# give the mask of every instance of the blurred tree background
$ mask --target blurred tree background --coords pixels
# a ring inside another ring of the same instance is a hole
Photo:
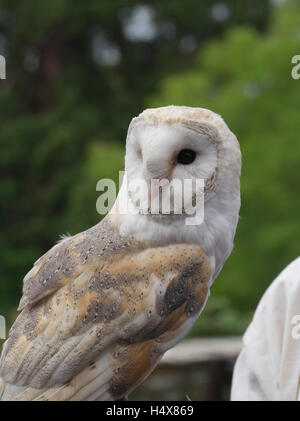
[[[69,0],[36,1],[20,0],[2,0],[0,4],[0,51],[7,59],[7,80],[0,80],[0,110],[1,116],[0,139],[1,254],[0,283],[0,313],[13,320],[20,297],[23,277],[37,258],[54,244],[60,234],[68,232],[73,234],[87,228],[100,220],[95,207],[97,197],[96,184],[101,177],[118,178],[118,171],[122,170],[126,132],[130,119],[146,107],[173,104],[210,108],[223,116],[240,141],[243,154],[242,205],[234,251],[214,285],[206,308],[192,333],[205,335],[242,333],[260,296],[279,271],[299,254],[300,226],[299,222],[300,102],[300,82],[291,78],[291,57],[300,53],[300,1],[242,0],[238,1],[188,0],[183,2],[167,1],[103,1],[76,2]]]

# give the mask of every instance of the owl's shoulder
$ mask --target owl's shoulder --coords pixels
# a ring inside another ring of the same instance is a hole
[[[129,253],[141,248],[141,245],[130,236],[122,236],[117,228],[104,218],[101,222],[87,230],[76,235],[67,237],[62,240],[36,261],[33,267],[24,278],[23,283],[23,294],[18,310],[22,310],[27,304],[33,304],[69,283],[73,279],[79,276],[84,272],[98,269],[105,263],[116,258],[125,253]]]

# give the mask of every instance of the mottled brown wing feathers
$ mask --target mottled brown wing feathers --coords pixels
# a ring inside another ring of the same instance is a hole
[[[25,280],[23,305],[24,309],[14,324],[4,350],[0,364],[0,375],[7,383],[38,388],[62,388],[64,394],[71,392],[65,390],[67,384],[79,375],[80,380],[78,388],[90,383],[88,376],[83,375],[90,365],[98,361],[104,364],[111,397],[117,397],[122,386],[127,392],[142,380],[153,368],[163,353],[179,339],[190,319],[195,319],[206,299],[212,271],[209,259],[198,246],[178,245],[143,250],[140,245],[120,238],[103,252],[103,246],[91,245],[98,251],[86,259],[81,248],[89,233],[66,240],[52,249],[52,258],[46,255],[37,263],[39,269]],[[71,269],[59,277],[51,287],[46,283],[43,289],[40,281],[48,270],[46,265],[51,261],[54,268],[57,264],[56,257],[57,252],[63,253]],[[82,244],[76,250],[75,244]],[[78,262],[79,255],[84,259]],[[94,242],[95,232],[91,236]],[[36,288],[34,294],[30,288]],[[72,385],[72,394],[76,394]],[[29,289],[27,282],[32,282]]]
[[[19,310],[22,310],[26,305],[35,303],[41,299],[49,295],[65,285],[73,279],[79,276],[86,271],[87,266],[97,267],[99,271],[101,268],[101,264],[111,257],[117,254],[121,255],[137,249],[142,246],[131,237],[122,237],[116,228],[111,225],[107,220],[100,221],[100,223],[86,231],[65,239],[57,244],[38,260],[32,269],[25,277],[23,283],[23,296],[20,302]]]

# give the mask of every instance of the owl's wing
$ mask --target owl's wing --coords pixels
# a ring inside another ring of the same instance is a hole
[[[212,270],[209,259],[199,246],[182,244],[125,253],[114,253],[99,264],[99,259],[92,259],[86,263],[73,261],[73,266],[54,285],[44,284],[30,297],[30,288],[26,289],[22,300],[25,307],[11,330],[9,338],[4,347],[0,365],[0,376],[10,385],[14,385],[20,392],[16,398],[24,400],[43,399],[63,400],[116,399],[127,394],[151,372],[165,351],[175,344],[187,331],[199,313],[207,297]],[[49,278],[50,273],[46,270],[48,257],[36,265],[44,265],[38,269],[34,269],[34,274],[40,273],[39,279]],[[74,245],[71,238],[67,243],[56,246],[55,253],[62,252],[69,256]],[[35,285],[28,277],[26,281]]]
[[[40,258],[36,261],[32,269],[28,272],[23,281],[23,295],[20,302],[18,310],[23,310],[27,305],[31,305],[50,295],[61,288],[82,273],[85,269],[84,264],[86,258],[83,253],[83,245],[89,237],[87,231],[65,239],[59,242]]]
[[[112,257],[124,255],[127,253],[132,253],[143,246],[132,237],[121,236],[117,227],[110,223],[109,219],[105,218],[101,222],[89,229],[74,236],[65,238],[53,247],[39,259],[35,262],[34,266],[24,279],[23,284],[23,295],[19,306],[19,310],[23,309],[28,305],[32,305],[63,287],[81,275],[94,270],[100,271],[102,267],[110,263]]]

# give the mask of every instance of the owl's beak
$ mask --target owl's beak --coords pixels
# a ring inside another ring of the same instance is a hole
[[[172,168],[169,162],[161,159],[157,159],[155,160],[151,159],[146,161],[144,165],[144,177],[147,183],[148,189],[148,200],[150,201],[156,197],[158,193],[154,187],[153,179],[160,183],[161,187],[167,186],[171,180],[171,174]],[[164,184],[162,180],[166,180]]]
[[[146,180],[156,179],[160,180],[165,179],[170,179],[171,167],[170,163],[165,161],[166,160],[158,159],[150,159],[152,160],[147,160],[144,165],[144,176]]]

